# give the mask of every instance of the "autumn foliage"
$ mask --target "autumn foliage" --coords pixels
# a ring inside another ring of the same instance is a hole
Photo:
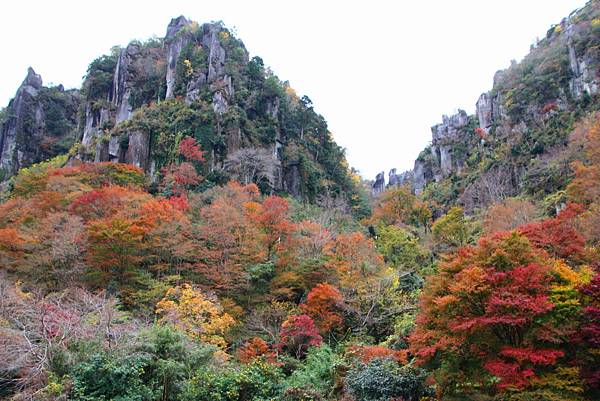
[[[566,209],[560,212],[556,218],[549,219],[539,222],[531,223],[518,228],[524,235],[538,247],[546,250],[554,257],[570,260],[580,259],[583,257],[584,245],[584,239],[580,233],[574,228],[574,218],[583,211],[580,205],[569,204]]]
[[[304,357],[311,346],[319,346],[322,342],[322,338],[319,334],[314,322],[308,315],[291,315],[282,325],[280,335],[280,340],[278,344],[278,349],[299,358]]]
[[[240,362],[246,364],[251,362],[256,359],[261,357],[270,362],[274,362],[276,356],[270,345],[262,339],[257,337],[254,337],[249,340],[245,342],[242,346],[238,348],[237,352],[237,356]]]
[[[518,231],[481,239],[477,246],[463,248],[451,259],[440,266],[439,274],[429,280],[421,299],[421,310],[417,319],[417,328],[410,338],[411,350],[419,362],[432,368],[444,394],[470,394],[494,386],[498,392],[515,390],[537,392],[555,392],[551,378],[559,374],[566,374],[572,382],[577,382],[577,371],[568,368],[575,355],[567,353],[569,343],[577,331],[578,308],[571,305],[578,305],[576,287],[586,279],[587,272],[578,273],[559,260],[551,258],[545,250],[550,246],[554,249],[568,249],[563,242],[572,238],[550,235],[547,242],[539,240],[540,229],[532,241]],[[528,228],[523,232],[531,234],[532,229]],[[438,364],[440,359],[447,361],[442,365]],[[582,390],[572,389],[576,394]],[[557,221],[546,224],[561,224]]]
[[[594,272],[600,243],[600,232],[594,225],[600,213],[594,201],[566,204],[555,217],[536,220],[538,210],[526,201],[510,199],[489,208],[483,219],[484,236],[474,245],[473,219],[456,206],[431,223],[430,207],[404,189],[392,191],[378,201],[371,231],[336,221],[325,211],[318,219],[307,217],[315,212],[291,199],[275,195],[263,196],[256,185],[232,183],[198,192],[194,190],[201,181],[197,168],[204,156],[196,142],[183,138],[173,163],[167,165],[153,195],[146,191],[147,182],[142,172],[129,166],[76,164],[68,167],[49,165],[29,170],[15,178],[16,189],[0,208],[0,264],[7,274],[20,277],[43,294],[68,294],[70,289],[82,287],[118,301],[127,313],[173,331],[196,344],[208,344],[221,362],[232,354],[249,370],[261,364],[271,369],[285,369],[290,360],[314,366],[333,384],[333,348],[343,341],[347,363],[369,370],[385,363],[417,365],[429,370],[441,398],[511,397],[516,394],[533,399],[579,400],[581,395],[598,393],[598,275]],[[80,311],[40,299],[26,306],[32,315],[41,314],[42,330],[29,328],[43,344],[53,344],[83,323]],[[16,349],[26,349],[13,327],[5,344]],[[30,354],[20,376],[36,367]],[[18,292],[10,291],[11,302],[17,302]],[[431,259],[445,252],[439,264]],[[101,316],[109,325],[112,317]]]
[[[394,350],[384,346],[376,345],[359,345],[350,347],[347,351],[347,354],[358,359],[363,363],[368,363],[375,359],[386,359],[390,358],[402,363],[407,363],[407,350]]]
[[[343,296],[336,288],[326,283],[322,283],[313,288],[309,293],[306,302],[301,305],[302,310],[314,320],[321,335],[324,335],[333,331],[340,332],[343,328]]]
[[[197,338],[201,341],[215,345],[222,349],[226,348],[226,341],[223,337],[236,321],[228,314],[223,312],[219,304],[213,300],[210,299],[198,289],[194,289],[190,284],[184,284],[181,286],[170,288],[163,299],[157,303],[156,312],[161,317],[161,321],[171,323],[193,337]]]

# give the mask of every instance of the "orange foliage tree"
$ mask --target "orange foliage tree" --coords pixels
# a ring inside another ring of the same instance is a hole
[[[289,207],[287,200],[277,196],[270,196],[263,200],[262,204],[254,203],[247,203],[246,206],[250,218],[264,234],[264,241],[266,248],[266,256],[269,261],[276,250],[278,244],[285,240],[286,237],[292,233],[294,226],[287,218],[288,207]]]
[[[372,217],[369,219],[369,223],[375,225],[381,223],[387,225],[409,224],[423,227],[427,229],[430,223],[432,215],[428,205],[419,200],[411,191],[409,187],[394,187],[386,190],[376,202],[376,206],[373,211]]]
[[[369,280],[378,274],[384,266],[383,259],[376,251],[374,243],[371,239],[366,238],[365,235],[359,232],[354,232],[347,234],[340,234],[332,241],[327,245],[324,252],[328,259],[326,263],[326,267],[336,272],[338,276],[341,287],[359,289],[361,286],[368,285]]]
[[[90,266],[89,273],[89,278],[94,285],[105,287],[112,283],[123,289],[131,287],[142,258],[143,238],[145,231],[131,219],[117,217],[112,219],[104,219],[91,222],[88,227],[88,252],[87,259]]]
[[[321,335],[324,335],[333,332],[340,332],[343,328],[343,297],[338,289],[326,283],[320,283],[309,292],[305,303],[301,305],[301,309],[314,320],[317,327]]]
[[[246,204],[257,199],[258,195],[258,188],[253,184],[244,187],[236,183],[230,183],[224,188],[218,190],[215,198],[210,204],[200,208],[199,212],[200,222],[193,235],[198,247],[197,258],[194,269],[201,274],[207,284],[218,291],[225,292],[238,291],[248,286],[248,281],[243,269],[248,265],[263,262],[265,258],[264,251],[261,246],[261,233],[247,217]]]
[[[262,339],[258,337],[253,337],[242,345],[237,351],[238,360],[242,363],[246,364],[250,363],[256,359],[261,357],[265,358],[269,362],[274,362],[276,355],[267,342]]]

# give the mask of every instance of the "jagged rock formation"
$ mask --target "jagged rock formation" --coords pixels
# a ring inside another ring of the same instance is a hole
[[[65,91],[62,86],[47,88],[43,86],[42,78],[30,66],[26,77],[16,94],[7,107],[5,121],[2,122],[0,133],[0,180],[16,173],[19,169],[66,151],[74,141],[74,129],[77,123],[77,111],[79,95],[77,91]]]
[[[382,170],[382,172],[378,173],[373,184],[372,185],[372,191],[373,195],[376,195],[383,192],[385,189],[385,174]]]
[[[165,96],[167,99],[173,97],[174,93],[175,77],[177,62],[182,49],[190,40],[190,35],[183,34],[184,30],[191,23],[185,17],[181,16],[174,19],[169,23],[165,40],[167,43],[167,59],[166,82],[166,92]]]
[[[387,187],[398,186],[411,185],[413,179],[412,172],[408,171],[401,173],[397,173],[397,169],[394,168],[389,171],[388,176],[388,182]]]
[[[170,21],[164,38],[141,42],[135,41],[93,61],[90,65],[79,96],[72,92],[74,106],[64,113],[69,125],[58,136],[72,138],[66,149],[52,148],[50,152],[40,151],[42,138],[48,138],[45,128],[44,107],[36,100],[41,92],[41,80],[30,74],[8,109],[8,118],[2,129],[2,154],[0,162],[7,176],[15,174],[19,168],[69,150],[75,139],[80,141],[71,151],[72,160],[130,163],[144,169],[156,182],[160,179],[162,168],[176,161],[178,144],[186,136],[193,137],[204,149],[206,162],[198,166],[208,185],[223,183],[235,175],[224,161],[240,149],[253,149],[262,155],[271,155],[275,173],[257,183],[265,191],[283,191],[312,200],[327,193],[344,196],[351,202],[358,187],[352,180],[346,164],[344,152],[333,140],[323,117],[315,113],[308,97],[299,97],[287,82],[282,82],[255,56],[251,61],[244,44],[220,23],[198,24],[181,16]],[[32,118],[34,123],[22,129]],[[27,140],[20,144],[19,135]]]
[[[327,174],[329,162],[337,163],[344,158],[340,148],[327,138],[327,129],[323,119],[314,113],[309,98],[299,99],[287,84],[282,84],[273,76],[267,76],[260,58],[250,60],[244,45],[219,23],[198,24],[180,16],[170,21],[164,40],[145,44],[133,43],[114,56],[114,75],[111,83],[87,98],[85,123],[80,158],[98,161],[118,161],[134,164],[155,175],[167,162],[168,152],[160,147],[174,146],[174,142],[162,134],[195,136],[207,151],[207,176],[226,174],[224,162],[227,156],[244,147],[268,149],[277,168],[272,184],[276,190],[282,190],[296,196],[305,195],[316,196],[321,190],[309,186],[307,181]],[[174,113],[189,114],[190,120],[183,128],[174,124],[159,127],[167,132],[156,132],[158,128],[150,129],[147,120],[157,109],[161,119],[172,120]],[[97,77],[99,69],[92,64],[87,81],[91,89],[98,87]],[[311,137],[327,149],[308,149],[306,141]]]
[[[474,120],[468,116],[464,110],[459,110],[457,114],[449,116],[444,115],[441,123],[431,127],[432,135],[432,142],[429,148],[424,151],[415,162],[413,170],[398,174],[395,169],[390,170],[388,186],[395,186],[410,185],[415,193],[420,193],[427,183],[433,181],[438,182],[453,173],[460,172],[465,165],[465,151],[456,145],[470,141],[472,127]]]
[[[401,175],[409,178],[415,192],[419,193],[430,184],[436,184],[430,191],[437,201],[444,204],[461,203],[468,211],[522,192],[542,197],[559,190],[570,173],[569,160],[564,151],[568,134],[575,121],[594,108],[600,91],[600,55],[597,50],[600,43],[600,2],[589,2],[584,8],[576,11],[548,31],[546,37],[534,45],[529,55],[520,63],[512,62],[509,68],[495,74],[492,89],[478,98],[474,117],[461,110],[453,116],[443,116],[442,123],[432,127],[432,142],[416,159],[413,170]],[[390,182],[396,183],[405,181],[390,177]]]
[[[431,153],[437,167],[439,167],[438,173],[434,175],[437,182],[442,178],[447,176],[454,171],[460,172],[462,165],[462,161],[456,158],[453,160],[452,155],[455,150],[455,144],[463,139],[462,137],[469,122],[469,118],[464,110],[459,110],[458,113],[449,117],[444,115],[442,123],[432,127],[432,138]]]

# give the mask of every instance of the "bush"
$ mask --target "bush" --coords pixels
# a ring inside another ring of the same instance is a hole
[[[285,381],[285,387],[299,389],[305,392],[308,391],[312,396],[316,395],[326,397],[331,394],[334,386],[335,376],[337,369],[341,364],[341,358],[326,345],[321,345],[323,346],[310,348],[303,366],[299,369],[293,372],[291,376]],[[317,398],[295,398],[304,400],[319,399]]]
[[[96,353],[87,360],[76,365],[72,372],[73,380],[72,398],[76,401],[103,401],[107,400],[122,401],[152,401],[156,400],[169,401],[180,400],[186,384],[190,379],[193,371],[209,363],[215,350],[212,346],[191,344],[183,334],[168,326],[155,326],[141,333],[138,347],[128,351],[126,357],[110,353]]]
[[[144,371],[149,361],[146,356],[132,356],[124,358],[117,358],[113,355],[105,353],[93,356],[90,361],[81,363],[75,367],[73,374],[73,388],[71,399],[78,401],[103,401],[107,400],[118,401],[149,401],[158,399],[159,394],[152,391],[150,387],[145,384],[143,378]]]
[[[366,365],[361,365],[350,370],[346,378],[346,387],[348,392],[358,400],[365,401],[388,401],[392,399],[401,399],[407,401],[418,401],[423,397],[432,395],[431,389],[425,385],[424,381],[426,376],[423,371],[407,366],[400,366],[394,360],[388,359],[376,359]]]
[[[200,370],[189,383],[183,400],[196,401],[266,401],[279,399],[282,376],[279,368],[259,360],[252,363],[240,369],[232,368],[226,369],[208,368]]]

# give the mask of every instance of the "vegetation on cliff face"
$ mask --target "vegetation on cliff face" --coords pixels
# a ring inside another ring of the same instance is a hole
[[[418,158],[412,183],[427,182],[416,195],[409,185],[393,186],[371,198],[368,206],[357,181],[308,98],[301,98],[265,68],[260,58],[249,59],[241,42],[219,24],[197,25],[179,17],[171,22],[166,39],[133,44],[93,61],[79,97],[83,140],[67,154],[19,170],[4,189],[0,206],[0,397],[12,400],[345,401],[467,401],[596,400],[600,395],[600,115],[597,111],[595,37],[600,3],[594,1],[549,32],[525,60],[497,76],[493,91],[479,98],[477,118],[462,112],[434,128],[434,143]],[[47,130],[59,133],[72,128],[61,91],[43,89],[38,76],[30,75],[27,92],[46,97]]]
[[[243,43],[220,23],[200,25],[180,18],[172,21],[166,38],[142,43],[132,43],[126,48],[95,60],[90,66],[84,86],[87,105],[111,113],[112,108],[120,109],[122,102],[134,112],[121,122],[119,117],[106,119],[103,134],[107,142],[117,137],[122,151],[113,153],[121,161],[130,147],[132,132],[142,132],[150,148],[149,161],[143,168],[159,173],[177,149],[178,141],[185,136],[194,137],[206,152],[207,162],[202,169],[208,186],[222,183],[235,176],[228,162],[240,148],[271,153],[270,179],[254,180],[264,192],[276,191],[289,193],[314,202],[323,194],[346,199],[359,213],[365,213],[360,203],[359,189],[350,172],[342,149],[335,143],[324,119],[314,111],[311,100],[307,96],[299,97],[288,82],[282,82],[264,64],[260,57],[249,58]],[[97,160],[100,148],[87,144],[82,154],[92,152]],[[168,68],[173,70],[172,94],[168,92]],[[129,94],[129,99],[119,99],[117,93],[122,85],[123,93]],[[176,57],[171,65],[166,64],[171,56]],[[263,164],[254,168],[266,169]],[[124,75],[119,68],[128,70]]]
[[[0,160],[5,167],[2,178],[8,178],[24,167],[67,152],[76,160],[123,162],[141,167],[156,182],[164,178],[164,169],[176,156],[180,141],[186,136],[195,139],[205,151],[206,163],[197,166],[204,178],[202,189],[240,178],[239,169],[254,171],[244,180],[256,183],[263,193],[287,193],[313,203],[330,198],[342,198],[358,217],[368,214],[368,207],[355,173],[348,166],[343,149],[336,144],[324,118],[315,112],[311,100],[306,96],[299,97],[288,82],[282,82],[257,56],[250,60],[243,43],[221,23],[198,24],[180,17],[171,21],[165,38],[131,42],[126,48],[113,48],[110,54],[99,57],[90,64],[80,92],[75,96],[60,89],[42,87],[41,78],[33,73],[24,83],[5,113],[14,117],[17,123],[4,122],[2,135],[3,153]],[[17,154],[33,155],[16,162]]]
[[[475,116],[468,116],[462,111],[432,128],[433,138],[431,146],[422,151],[417,159],[412,174],[413,187],[424,194],[425,198],[437,202],[442,213],[458,203],[468,214],[483,212],[487,207],[508,197],[523,196],[550,203],[562,202],[561,192],[572,178],[571,163],[580,156],[569,145],[569,135],[580,120],[598,108],[599,85],[598,68],[600,59],[596,47],[600,40],[600,5],[592,0],[583,8],[573,13],[548,31],[544,38],[533,44],[530,53],[520,62],[513,62],[509,68],[496,73],[493,88],[477,100]]]

